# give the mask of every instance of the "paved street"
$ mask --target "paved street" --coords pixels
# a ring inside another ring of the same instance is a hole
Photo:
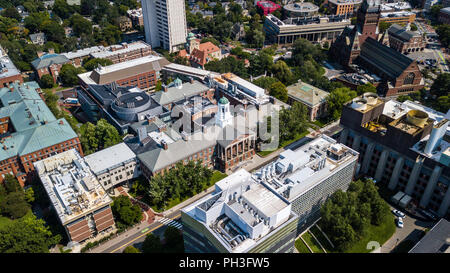
[[[405,240],[411,240],[417,242],[421,237],[422,231],[433,226],[434,222],[427,222],[420,220],[413,216],[409,215],[403,210],[400,210],[406,214],[405,218],[403,219],[404,227],[400,228],[396,227],[396,230],[393,236],[383,245],[378,250],[374,250],[373,253],[389,253],[400,243]],[[391,205],[391,210],[394,209]]]

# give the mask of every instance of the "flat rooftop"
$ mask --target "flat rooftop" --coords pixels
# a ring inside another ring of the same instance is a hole
[[[112,200],[106,193],[90,169],[83,159],[75,149],[66,151],[34,163],[35,169],[60,220],[63,225],[67,224],[91,212],[110,204]]]
[[[0,49],[0,79],[9,77],[17,75],[21,74],[20,73],[20,72],[15,66],[9,57],[5,54],[1,48]]]
[[[428,231],[424,237],[408,252],[410,253],[450,253],[450,222],[442,218],[432,229]]]
[[[162,57],[151,55],[147,56],[146,56],[139,58],[111,65],[98,68],[94,69],[100,75],[109,73],[122,70],[143,64],[157,61],[162,59]]]
[[[350,4],[361,4],[362,2],[362,0],[329,0],[329,2],[330,2],[337,5]]]
[[[247,251],[263,241],[267,238],[269,234],[275,232],[287,224],[296,219],[297,215],[291,211],[291,204],[287,200],[264,184],[258,182],[252,178],[252,175],[245,170],[241,169],[227,177],[216,183],[214,192],[186,207],[182,211],[206,227],[215,238],[230,252],[238,253]]]
[[[95,58],[106,58],[115,55],[120,54],[124,54],[133,51],[143,49],[151,49],[151,46],[142,41],[136,41],[138,42],[128,43],[130,44],[113,45],[105,48],[104,47],[102,51],[91,52],[91,56]]]
[[[119,143],[119,144],[112,146],[92,154],[86,156],[84,159],[87,164],[95,175],[98,175],[105,172],[115,168],[123,163],[132,161],[136,160],[136,156],[134,152],[124,143]]]
[[[287,150],[280,154],[277,160],[262,167],[252,174],[255,180],[266,184],[285,198],[290,201],[305,193],[323,181],[337,171],[357,160],[359,154],[352,149],[342,144],[327,136],[323,135],[306,144],[296,150]]]
[[[299,100],[304,103],[311,107],[315,106],[324,102],[329,93],[323,90],[309,84],[302,82],[298,82],[294,84],[287,87],[288,95],[293,98]]]

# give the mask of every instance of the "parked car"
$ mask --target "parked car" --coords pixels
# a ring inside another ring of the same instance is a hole
[[[405,216],[406,215],[402,212],[398,210],[394,210],[396,209],[392,210],[393,214],[400,218],[404,218]]]
[[[397,227],[402,228],[403,228],[404,224],[402,218],[398,217],[397,220]]]

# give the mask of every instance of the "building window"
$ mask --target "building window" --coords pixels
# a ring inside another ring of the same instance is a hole
[[[416,75],[412,72],[410,73],[406,76],[404,80],[404,84],[412,84],[414,80],[415,76]]]

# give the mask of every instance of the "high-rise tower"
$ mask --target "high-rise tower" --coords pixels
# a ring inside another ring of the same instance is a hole
[[[141,0],[142,5],[146,42],[154,48],[161,47],[172,52],[178,51],[179,47],[186,42],[187,31],[187,27],[185,11],[185,4],[183,0]]]

